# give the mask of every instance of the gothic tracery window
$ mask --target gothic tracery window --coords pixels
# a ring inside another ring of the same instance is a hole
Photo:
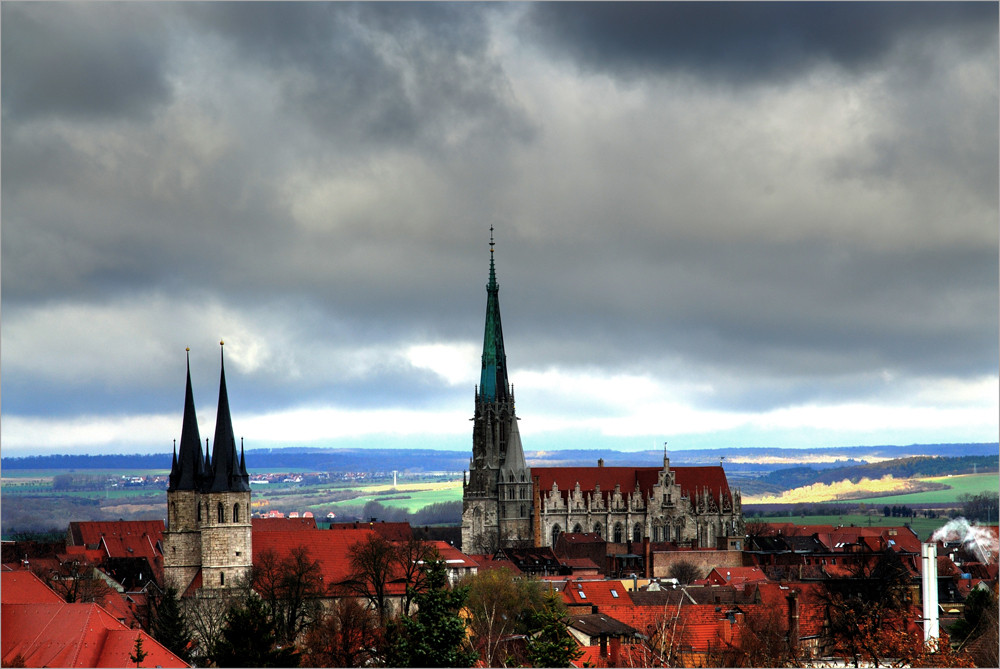
[[[218,517],[217,522],[221,524],[225,522],[224,515],[224,507],[220,501],[217,506],[217,515]]]

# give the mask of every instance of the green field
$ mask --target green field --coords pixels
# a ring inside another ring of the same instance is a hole
[[[765,522],[782,523],[790,522],[796,525],[822,525],[868,527],[897,527],[910,525],[922,542],[928,540],[934,531],[942,527],[948,522],[948,518],[900,518],[886,517],[880,512],[876,515],[867,516],[863,515],[800,516],[760,518]]]
[[[1000,496],[1000,480],[997,473],[986,473],[988,474],[962,475],[928,478],[923,480],[949,485],[949,489],[938,490],[898,495],[874,497],[850,501],[854,502],[885,505],[908,505],[954,503],[958,502],[958,497],[964,494],[974,495],[987,492]]]
[[[309,505],[307,509],[318,515],[324,515],[330,511],[337,513],[338,509],[349,507],[361,507],[370,501],[376,501],[384,506],[392,508],[402,508],[412,513],[432,504],[444,502],[461,501],[462,497],[462,489],[460,485],[454,487],[434,490],[404,491],[392,492],[385,494],[369,494],[342,501],[314,504]]]

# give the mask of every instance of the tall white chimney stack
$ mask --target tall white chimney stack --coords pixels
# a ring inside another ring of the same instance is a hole
[[[939,638],[939,627],[937,573],[937,550],[936,543],[922,543],[921,547],[922,565],[922,599],[924,642]]]

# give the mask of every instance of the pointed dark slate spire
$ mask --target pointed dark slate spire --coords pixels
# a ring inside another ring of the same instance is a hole
[[[176,438],[173,441],[173,450],[172,465],[168,480],[168,490],[172,490],[175,489],[177,480],[179,475],[177,456],[177,447]]]
[[[172,470],[169,490],[194,490],[200,487],[203,465],[200,447],[200,436],[193,397],[190,370],[189,349],[187,349],[187,373],[185,397],[185,403],[179,452],[176,456],[176,471]]]
[[[493,229],[491,225],[490,252],[490,271],[487,289],[488,293],[480,386],[480,396],[483,401],[492,402],[508,400],[508,380],[499,305],[498,290],[494,262],[494,252]]]
[[[242,480],[236,449],[234,431],[233,431],[225,379],[224,362],[224,356],[222,362],[220,385],[219,401],[211,463],[213,472],[209,492],[242,492],[249,491],[249,485]]]

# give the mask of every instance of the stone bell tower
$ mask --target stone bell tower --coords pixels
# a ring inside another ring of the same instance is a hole
[[[481,552],[509,542],[531,541],[532,488],[530,471],[525,462],[515,411],[513,389],[508,380],[494,260],[494,243],[491,226],[489,280],[487,286],[487,303],[480,385],[476,388],[473,433],[473,450],[468,478],[463,483],[462,551]]]
[[[190,364],[188,359],[187,382],[180,449],[175,449],[168,487],[168,526],[164,536],[164,569],[166,585],[176,587],[181,594],[200,576],[201,587],[207,589],[230,588],[249,572],[252,556],[250,486],[242,450],[237,454],[227,392],[223,357],[221,372],[219,399],[212,456],[202,453],[190,377]]]

